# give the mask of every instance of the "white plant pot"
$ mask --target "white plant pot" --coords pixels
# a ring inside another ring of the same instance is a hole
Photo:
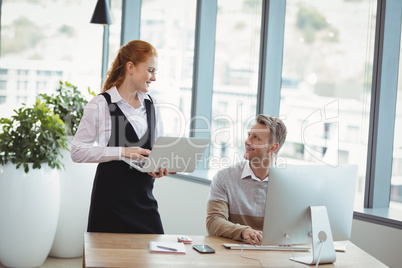
[[[5,165],[0,165],[0,260],[3,265],[9,267],[38,267],[42,265],[46,259],[52,246],[56,230],[59,211],[60,190],[59,177],[57,170],[51,169],[47,164],[43,164],[41,169],[32,169],[32,164],[28,173],[25,173],[22,167],[16,170],[16,165],[10,163]]]
[[[62,159],[65,169],[59,170],[60,178],[60,209],[58,225],[54,241],[49,255],[53,257],[64,258],[74,258],[83,256],[83,245],[84,233],[87,229],[88,218],[92,186],[97,166],[97,163],[74,163],[71,159],[69,150],[64,150]]]

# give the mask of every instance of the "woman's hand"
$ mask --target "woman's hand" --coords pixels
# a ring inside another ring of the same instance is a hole
[[[148,174],[155,178],[159,178],[165,176],[169,175],[168,174],[167,168],[165,168],[162,172],[162,168],[159,168],[159,172],[158,173],[154,172],[148,172]]]
[[[133,158],[148,159],[143,155],[149,155],[151,151],[147,149],[144,149],[140,147],[123,147],[121,153],[122,156],[128,158]]]
[[[164,168],[163,172],[161,167],[160,169],[159,167],[159,171],[158,173],[154,172],[148,172],[148,174],[155,178],[160,178],[164,176],[166,176],[170,174],[176,174],[176,172],[172,173],[169,173],[167,168]]]

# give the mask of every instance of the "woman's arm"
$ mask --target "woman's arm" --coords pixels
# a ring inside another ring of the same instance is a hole
[[[73,161],[81,163],[83,162],[94,163],[105,162],[115,160],[120,160],[121,151],[121,147],[107,147],[108,142],[111,134],[111,130],[110,113],[105,99],[103,96],[99,95],[89,102],[85,108],[84,113],[77,131],[71,145],[71,157]]]

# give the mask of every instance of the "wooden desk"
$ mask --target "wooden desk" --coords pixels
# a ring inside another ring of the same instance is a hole
[[[259,261],[247,259],[240,256],[240,250],[233,250],[227,249],[222,246],[223,243],[236,243],[235,241],[223,238],[211,236],[190,236],[193,240],[192,244],[186,244],[186,254],[153,253],[149,253],[148,248],[149,241],[177,242],[177,235],[124,234],[98,233],[85,233],[83,264],[84,267],[181,267],[206,267],[210,268],[221,267],[261,267]],[[348,267],[352,268],[361,267],[388,267],[353,244],[349,242],[345,253],[337,252],[337,259],[334,264],[320,265],[320,267]],[[291,261],[290,262],[291,252],[283,251],[254,251],[248,250],[243,252],[243,256],[260,259],[265,267],[309,267],[309,266]],[[207,244],[217,251],[213,254],[201,254],[192,249],[193,244]],[[295,256],[301,256],[301,254],[312,254],[309,252],[294,252]]]

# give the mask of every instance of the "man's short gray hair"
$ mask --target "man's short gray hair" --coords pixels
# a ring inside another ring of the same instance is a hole
[[[256,123],[261,124],[267,126],[270,130],[271,134],[271,138],[270,143],[274,143],[275,142],[279,144],[278,150],[275,153],[277,154],[286,140],[287,133],[287,129],[285,125],[282,120],[273,116],[263,115],[265,114],[259,114],[256,119]]]

